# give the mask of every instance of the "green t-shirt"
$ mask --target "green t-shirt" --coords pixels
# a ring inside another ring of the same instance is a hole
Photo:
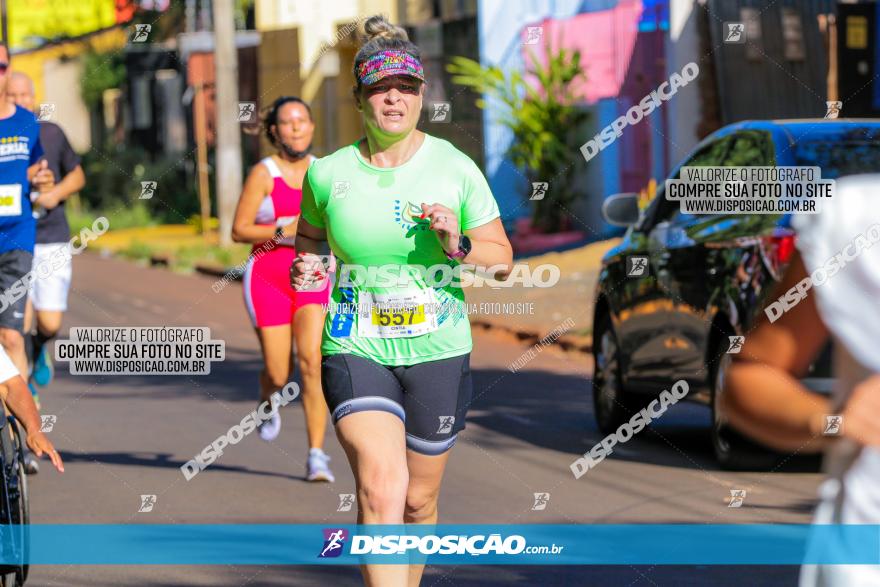
[[[470,353],[472,346],[470,327],[464,307],[464,295],[456,280],[443,279],[443,267],[427,277],[420,267],[457,266],[447,259],[436,234],[427,227],[427,219],[420,221],[421,204],[441,204],[456,212],[462,232],[486,224],[501,215],[483,174],[471,159],[444,140],[427,135],[422,145],[409,161],[395,168],[377,168],[363,159],[355,142],[312,164],[303,183],[302,216],[310,225],[326,229],[328,241],[339,263],[322,339],[322,355],[352,353],[388,366],[411,365]],[[392,270],[392,281],[357,279],[368,274]]]

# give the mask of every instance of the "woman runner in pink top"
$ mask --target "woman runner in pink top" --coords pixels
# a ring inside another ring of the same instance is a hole
[[[321,290],[297,292],[290,286],[289,270],[296,256],[294,243],[300,211],[302,179],[314,158],[309,153],[315,125],[308,104],[296,97],[280,97],[274,103],[264,121],[266,136],[278,151],[253,167],[244,185],[236,213],[233,228],[233,240],[254,244],[243,280],[245,304],[259,339],[264,359],[264,368],[260,375],[260,402],[265,401],[288,382],[292,371],[292,352],[294,341],[302,379],[302,396],[310,450],[307,465],[307,480],[312,481],[334,481],[328,465],[329,458],[322,449],[328,411],[321,386],[320,371],[320,346],[325,310],[329,295],[329,280]],[[281,425],[278,406],[274,406],[273,416],[261,424],[259,429],[260,437],[269,442],[277,437]]]

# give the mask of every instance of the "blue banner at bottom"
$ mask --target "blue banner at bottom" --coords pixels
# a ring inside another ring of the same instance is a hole
[[[403,564],[416,562],[429,564],[604,565],[729,565],[880,564],[880,525],[531,525],[311,525],[205,524],[107,525],[37,525],[0,527],[0,564],[161,565],[210,565]]]

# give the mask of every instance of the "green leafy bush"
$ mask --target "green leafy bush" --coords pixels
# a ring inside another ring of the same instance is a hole
[[[93,210],[89,208],[83,209],[78,213],[69,208],[65,211],[73,234],[77,234],[85,227],[91,228],[97,216],[103,216],[108,219],[111,230],[118,230],[127,228],[151,226],[159,224],[158,220],[153,216],[144,204],[138,203],[130,206],[119,204],[103,209]]]
[[[89,52],[84,57],[82,77],[80,83],[81,97],[88,108],[93,110],[101,106],[104,90],[118,88],[124,83],[126,72],[121,51],[103,53]]]
[[[199,201],[194,182],[188,180],[181,160],[176,157],[160,157],[153,160],[142,150],[135,147],[110,151],[94,149],[83,156],[82,164],[88,182],[80,195],[86,209],[112,212],[121,209],[143,209],[147,214],[141,217],[146,223],[138,226],[160,223],[187,224],[192,215],[199,213]],[[154,197],[141,200],[142,181],[157,181]]]
[[[483,66],[478,62],[461,56],[453,57],[446,69],[453,74],[452,81],[470,88],[476,92],[494,97],[506,107],[499,115],[499,121],[513,132],[513,140],[507,152],[508,159],[525,174],[529,182],[550,181],[550,187],[543,200],[535,200],[534,224],[543,231],[551,232],[566,228],[570,214],[570,205],[577,192],[572,187],[572,176],[580,154],[576,135],[589,115],[576,104],[577,100],[572,91],[572,82],[585,75],[580,64],[580,53],[563,48],[555,52],[546,44],[544,64],[529,51],[529,72],[537,83],[533,86],[519,70],[507,74],[498,66]],[[485,99],[477,99],[477,107],[486,108]]]

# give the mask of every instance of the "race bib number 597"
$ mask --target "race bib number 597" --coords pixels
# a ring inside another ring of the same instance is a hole
[[[22,214],[21,198],[22,186],[18,184],[0,185],[0,216],[18,216]]]

